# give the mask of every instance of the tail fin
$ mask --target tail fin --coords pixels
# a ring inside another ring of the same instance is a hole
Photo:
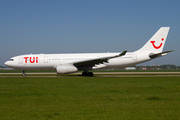
[[[142,48],[135,52],[146,51],[150,51],[154,53],[158,53],[162,52],[164,45],[166,41],[166,40],[170,27],[161,27],[151,38]]]

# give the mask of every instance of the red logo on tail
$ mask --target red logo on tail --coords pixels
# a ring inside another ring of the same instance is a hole
[[[157,47],[154,43],[156,42],[154,41],[150,41],[155,49],[157,49],[161,48],[162,44],[162,43],[158,46]],[[160,39],[163,41],[164,39],[165,38]]]

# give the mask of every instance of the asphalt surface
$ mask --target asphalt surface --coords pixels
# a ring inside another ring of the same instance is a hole
[[[180,74],[180,72],[92,72],[95,74]],[[56,75],[58,73],[52,72],[41,72],[37,73],[25,73],[28,74],[38,74],[36,75],[41,74],[48,74],[51,75],[49,74],[54,75],[52,74]],[[0,75],[8,75],[19,74],[23,74],[21,73],[0,73]],[[82,74],[80,72],[78,73],[71,73],[74,74]]]
[[[94,72],[94,76],[92,77],[166,77],[164,76],[171,77],[173,76],[180,77],[180,72]],[[24,77],[90,77],[88,76],[81,76],[81,73],[74,73],[70,75],[69,74],[65,75],[57,75],[57,73],[52,73],[52,72],[47,73],[43,72],[44,73],[26,73],[26,76]],[[21,77],[22,73],[0,73],[0,77]]]

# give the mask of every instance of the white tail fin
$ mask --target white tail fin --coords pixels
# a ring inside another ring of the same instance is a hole
[[[142,48],[135,52],[145,51],[149,51],[154,53],[158,53],[162,52],[164,45],[166,41],[166,40],[170,27],[161,27],[151,38]]]

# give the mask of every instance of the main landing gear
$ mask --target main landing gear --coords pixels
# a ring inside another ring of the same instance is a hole
[[[26,75],[24,69],[23,72],[22,76],[25,77]]]
[[[93,72],[84,71],[83,73],[82,71],[82,76],[93,76]]]

